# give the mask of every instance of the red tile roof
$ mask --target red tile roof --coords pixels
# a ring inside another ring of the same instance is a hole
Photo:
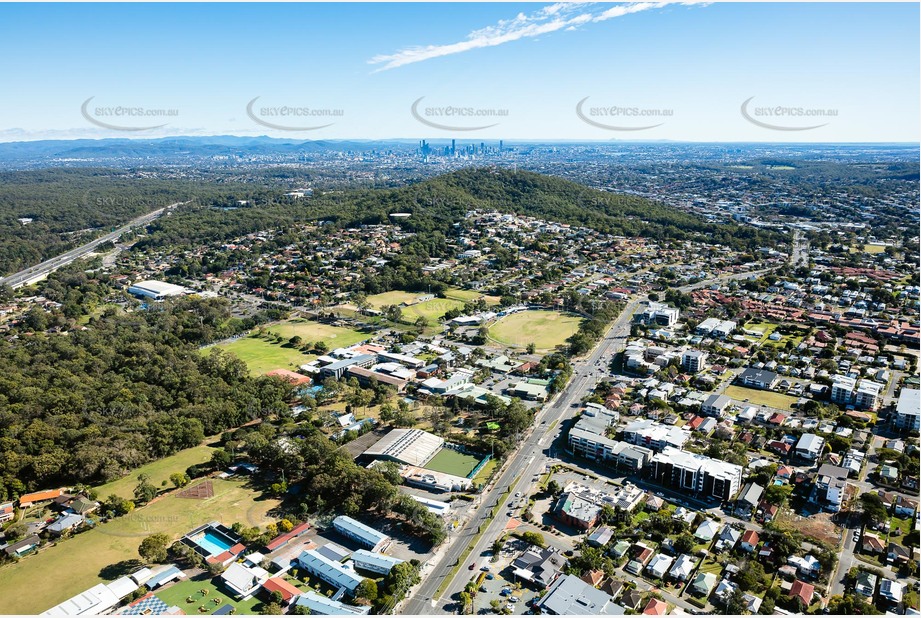
[[[651,598],[642,613],[645,615],[665,615],[667,611],[667,603],[659,599]]]
[[[267,580],[262,587],[270,594],[277,591],[281,594],[284,601],[286,602],[296,596],[302,594],[302,591],[297,588],[293,585],[280,577],[275,577]]]
[[[55,490],[48,490],[35,492],[21,496],[19,499],[20,504],[37,502],[54,499],[61,496],[63,492],[60,488]]]
[[[291,540],[307,531],[310,527],[309,523],[305,522],[296,526],[289,532],[281,534],[267,544],[266,549],[270,551],[273,551],[286,544]]]
[[[806,583],[800,580],[796,580],[793,584],[790,591],[790,596],[800,599],[807,608],[811,604],[814,591],[814,586]]]

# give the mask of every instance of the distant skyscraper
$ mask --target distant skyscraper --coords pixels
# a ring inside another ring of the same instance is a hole
[[[451,156],[454,156],[456,151],[455,148],[456,144],[455,143],[455,139],[452,139],[451,142],[451,147],[450,152]]]
[[[499,143],[499,151],[502,152],[503,150],[503,140],[500,140]]]

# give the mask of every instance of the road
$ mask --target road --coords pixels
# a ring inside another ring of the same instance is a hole
[[[484,553],[505,529],[510,519],[506,504],[500,502],[508,489],[511,498],[516,492],[528,496],[535,484],[535,478],[544,471],[550,461],[550,446],[560,430],[560,422],[569,416],[575,403],[579,403],[582,397],[600,378],[602,373],[599,362],[606,368],[611,356],[623,350],[630,330],[631,319],[641,301],[631,300],[605,336],[588,356],[573,363],[573,373],[568,385],[536,415],[534,428],[517,451],[504,466],[497,480],[486,489],[472,515],[461,529],[453,535],[450,547],[443,552],[413,595],[408,599],[400,613],[414,615],[440,613],[453,613],[453,596],[463,590],[471,575],[468,565],[475,562],[479,567],[484,562]],[[460,556],[477,535],[482,526],[483,530],[472,551],[450,581],[441,597],[432,598],[459,560]],[[491,512],[498,505],[496,518],[491,518]]]
[[[114,242],[123,234],[134,227],[146,225],[173,207],[183,204],[185,202],[179,202],[153,211],[132,220],[117,229],[76,248],[72,249],[46,261],[0,279],[0,284],[5,284],[15,289],[38,281],[46,277],[50,273],[79,259],[94,251],[98,246],[108,241]]]
[[[809,243],[805,236],[801,230],[794,230],[792,242],[792,251],[790,259],[790,263],[793,267],[804,266],[808,266],[809,262]]]
[[[472,574],[468,567],[470,563],[483,564],[486,552],[505,529],[510,519],[506,502],[513,500],[515,494],[530,495],[538,477],[552,460],[550,447],[561,432],[561,422],[570,416],[574,405],[604,376],[611,357],[624,350],[633,315],[644,299],[636,298],[630,301],[604,337],[587,357],[573,362],[573,374],[568,385],[536,414],[534,428],[502,468],[497,480],[485,489],[469,518],[449,539],[447,543],[423,569],[423,581],[413,594],[406,599],[398,613],[411,615],[445,613],[453,613],[456,594],[462,591]],[[770,269],[726,274],[679,288],[683,292],[731,280],[758,276]],[[451,572],[475,538],[475,545],[452,578]],[[447,577],[451,577],[441,596],[435,597]],[[497,508],[496,518],[492,518],[492,509]]]

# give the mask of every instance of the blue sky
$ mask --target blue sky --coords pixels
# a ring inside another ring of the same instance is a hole
[[[0,84],[0,140],[51,138],[231,134],[313,139],[457,138],[470,139],[661,139],[703,141],[919,141],[919,4],[911,3],[661,4],[647,3],[556,5],[550,3],[438,4],[207,4],[0,4]],[[176,111],[173,116],[153,118],[127,114],[118,107]],[[100,127],[100,123],[127,129],[165,124],[163,128],[128,132]],[[283,107],[298,109],[302,114],[281,114]],[[323,110],[320,116],[305,115],[304,110]],[[410,107],[422,97],[414,117]],[[247,103],[259,96],[248,115]]]

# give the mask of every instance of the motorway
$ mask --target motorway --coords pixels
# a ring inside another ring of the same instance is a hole
[[[7,285],[15,289],[38,281],[46,277],[50,273],[79,259],[94,251],[98,246],[108,241],[114,242],[123,234],[132,228],[146,225],[173,207],[183,204],[185,202],[179,202],[153,211],[132,220],[120,227],[79,247],[67,251],[55,257],[0,279],[0,285]]]
[[[560,424],[600,378],[613,355],[623,350],[630,331],[631,319],[641,301],[634,298],[626,307],[605,336],[588,356],[573,363],[573,373],[568,385],[535,416],[535,427],[516,452],[504,466],[497,480],[486,490],[472,515],[461,529],[453,534],[448,549],[441,554],[416,591],[407,601],[401,613],[414,615],[440,613],[453,613],[453,596],[462,591],[470,577],[469,563],[476,562],[480,567],[485,552],[505,529],[510,519],[506,505],[500,503],[506,492],[529,495],[536,480],[550,462],[550,446],[560,430]],[[480,528],[484,528],[472,551],[445,589],[444,596],[432,598],[459,560],[460,556],[477,535]],[[499,509],[494,519],[490,511],[498,505]]]

